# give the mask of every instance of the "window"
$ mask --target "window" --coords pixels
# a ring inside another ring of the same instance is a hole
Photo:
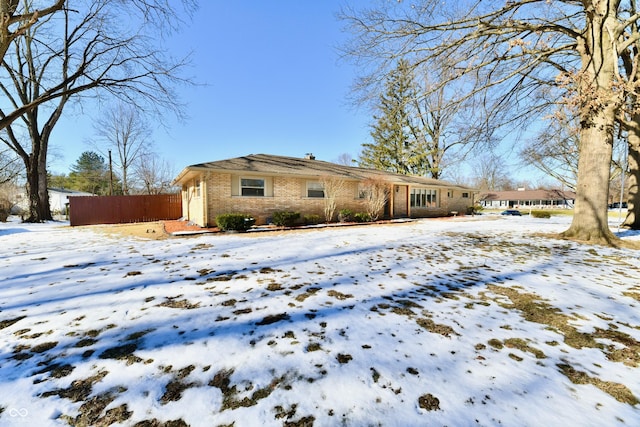
[[[265,180],[260,178],[241,178],[241,184],[240,182],[241,192],[241,196],[260,196],[260,197],[265,195]]]
[[[324,198],[324,190],[323,186],[321,182],[307,182],[307,197],[312,198]]]
[[[371,189],[367,186],[359,182],[358,187],[358,194],[357,198],[360,199],[368,199],[371,192]]]
[[[462,194],[462,198],[469,198],[469,193],[467,192],[463,192]]]
[[[412,189],[410,196],[410,207],[437,207],[437,190],[425,189]]]
[[[201,195],[201,183],[200,179],[196,179],[194,185],[195,197],[200,197]]]

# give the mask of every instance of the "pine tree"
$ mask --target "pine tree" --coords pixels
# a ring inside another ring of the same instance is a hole
[[[371,136],[375,142],[363,144],[363,148],[359,162],[361,166],[405,174],[410,172],[408,161],[410,146],[409,123],[408,109],[413,95],[411,71],[405,61],[401,60],[394,71],[389,76],[385,84],[386,92],[380,96],[378,108],[380,114],[373,117],[376,122],[372,127]]]
[[[74,165],[71,166],[71,171],[68,178],[70,189],[88,192],[98,195],[105,195],[109,194],[109,188],[110,180],[108,166],[105,162],[103,157],[96,153],[91,151],[87,151],[82,153]]]

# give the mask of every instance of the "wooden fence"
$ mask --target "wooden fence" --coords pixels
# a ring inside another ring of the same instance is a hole
[[[87,225],[129,223],[179,219],[182,215],[182,198],[180,194],[164,194],[158,195],[110,196],[69,196],[70,226]]]

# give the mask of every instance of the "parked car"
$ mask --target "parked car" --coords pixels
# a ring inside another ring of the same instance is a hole
[[[520,216],[521,216],[521,212],[518,210],[513,209],[509,209],[502,212],[501,215]]]
[[[619,209],[620,207],[623,209],[627,209],[627,202],[622,202],[622,206],[619,201],[608,205],[609,209]]]

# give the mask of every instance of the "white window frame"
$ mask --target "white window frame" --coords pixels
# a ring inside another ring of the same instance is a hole
[[[306,197],[309,198],[325,198],[325,196],[324,185],[319,181],[307,181],[306,186]],[[311,195],[310,191],[319,192],[317,193],[322,192],[322,196],[316,195]],[[316,187],[314,188],[311,187]]]
[[[196,178],[195,180],[194,178],[194,197],[198,197],[197,198],[201,197],[201,180],[200,178]]]
[[[410,206],[413,208],[433,208],[439,206],[437,194],[437,190],[433,189],[421,188],[412,188],[410,195]]]
[[[239,190],[240,196],[245,197],[265,197],[266,193],[266,179],[261,177],[239,177]],[[262,181],[262,186],[252,185],[243,185],[243,181]],[[245,189],[249,190],[256,191],[262,190],[262,194],[244,194]]]

